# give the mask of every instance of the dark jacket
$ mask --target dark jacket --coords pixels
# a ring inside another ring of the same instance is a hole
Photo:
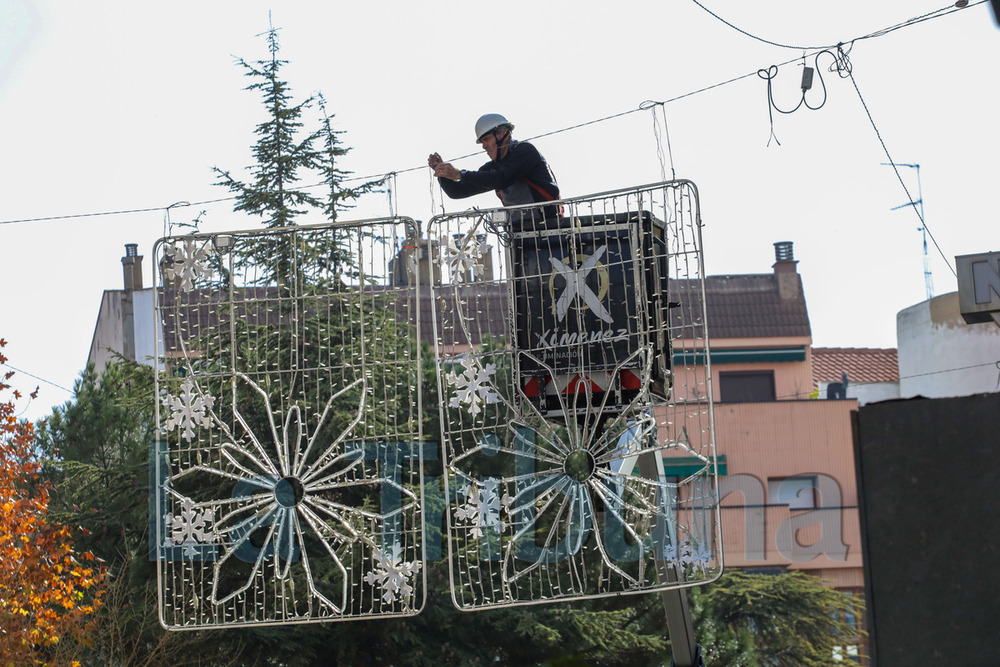
[[[544,158],[531,143],[512,141],[504,157],[485,164],[476,171],[462,171],[461,181],[439,178],[439,183],[446,194],[452,198],[460,199],[495,190],[504,206],[512,206],[551,201],[559,198],[559,188]]]

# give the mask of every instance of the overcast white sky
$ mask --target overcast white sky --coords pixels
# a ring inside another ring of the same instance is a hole
[[[890,210],[908,200],[887,161],[865,105],[896,163],[919,163],[927,225],[950,263],[956,255],[996,250],[997,165],[1000,137],[996,65],[1000,60],[1000,36],[987,2],[852,44],[853,82],[827,71],[831,56],[819,57],[829,97],[822,109],[775,115],[771,145],[765,82],[754,73],[834,43],[850,41],[948,6],[940,0],[836,2],[702,0],[704,5],[748,33],[795,49],[765,44],[728,27],[689,0],[430,2],[276,2],[272,12],[294,96],[322,90],[352,152],[343,165],[359,175],[397,173],[396,212],[426,221],[432,214],[431,188],[424,160],[434,150],[451,159],[474,152],[472,123],[483,112],[501,112],[515,122],[521,139],[616,116],[534,141],[552,165],[566,197],[661,180],[651,111],[635,111],[644,100],[671,101],[665,106],[676,175],[695,181],[700,189],[708,274],[770,272],[775,241],[793,241],[807,297],[815,346],[895,347],[895,313],[925,299],[920,221],[912,210]],[[86,359],[103,290],[121,288],[124,243],[138,243],[150,285],[152,244],[164,233],[163,210],[27,222],[17,220],[152,208],[228,196],[213,183],[212,165],[239,172],[246,164],[262,109],[232,57],[266,58],[267,2],[145,2],[0,0],[0,109],[4,145],[0,167],[0,332],[22,391],[42,390],[23,416],[37,419],[65,400]],[[173,221],[188,221],[204,209],[203,231],[246,229],[259,224],[222,203],[172,209]],[[787,110],[798,102],[801,61],[782,67],[773,85],[776,102]],[[932,243],[931,265],[937,295],[957,289],[953,273]],[[357,217],[389,215],[387,197],[373,195],[357,210]],[[486,196],[447,204],[450,210],[496,203]],[[916,170],[901,170],[916,199]],[[815,107],[822,98],[818,78],[808,99]],[[474,169],[486,159],[480,154],[459,164]]]

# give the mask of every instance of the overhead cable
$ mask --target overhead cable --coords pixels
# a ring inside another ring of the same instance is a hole
[[[950,259],[944,252],[925,221],[900,173],[896,162],[892,156],[879,130],[863,97],[852,72],[849,72],[849,77],[855,89],[872,127],[885,154],[893,168],[895,174],[907,197],[912,208],[920,220],[924,230],[931,239],[935,247],[947,266],[957,278],[957,272]]]
[[[152,212],[164,212],[171,208],[181,208],[187,206],[198,206],[236,200],[236,196],[229,196],[188,203],[175,203],[171,205],[89,213],[14,219],[0,221],[0,225],[86,218]],[[547,137],[615,119],[648,109],[649,104],[667,104],[712,90],[759,74],[759,70],[732,78],[658,102],[644,102],[640,107],[533,136],[529,140]],[[904,27],[908,27],[927,20],[940,17],[965,8],[984,4],[987,0],[980,1],[963,7],[952,5],[905,21],[851,40],[847,44],[858,41],[882,36]],[[756,36],[730,23],[707,8],[697,0],[691,0],[711,15],[732,28],[754,39],[777,47],[820,52],[836,47],[839,52],[845,43],[808,47],[784,44],[767,40]],[[377,174],[343,179],[344,182],[366,181],[384,177],[386,173],[402,174],[425,169],[425,164],[415,167],[384,171]],[[474,157],[478,152],[452,158],[458,160]],[[798,57],[773,67],[778,67],[798,61]],[[324,186],[324,182],[303,187],[307,189]]]
[[[74,391],[44,378],[16,368],[8,364],[3,365],[9,369],[16,372],[47,384],[51,386],[71,394],[75,393]]]
[[[941,8],[928,13],[854,39],[852,42],[884,36],[896,30],[914,25],[918,23],[945,15],[987,2],[989,0],[981,0],[970,5],[958,3]],[[837,43],[807,46],[787,44],[762,38],[749,32],[730,22],[708,8],[698,0],[692,0],[692,2],[713,17],[734,30],[752,39],[772,46],[803,51],[830,49],[836,47]]]

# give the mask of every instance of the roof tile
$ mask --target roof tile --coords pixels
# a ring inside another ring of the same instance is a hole
[[[896,348],[837,348],[813,347],[812,354],[813,382],[817,385],[821,382],[839,382],[843,373],[847,373],[848,381],[854,383],[899,382],[899,374],[897,352]]]
[[[705,281],[705,295],[709,336],[717,338],[808,337],[811,333],[807,308],[799,276],[794,276],[798,283],[797,296],[783,300],[779,291],[777,275],[772,274],[706,276]],[[677,291],[697,298],[698,290],[685,286]],[[691,304],[696,310],[700,308],[700,304]],[[675,281],[686,284],[692,281]]]

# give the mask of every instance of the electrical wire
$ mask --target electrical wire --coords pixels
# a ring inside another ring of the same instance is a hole
[[[851,42],[880,37],[905,27],[911,26],[934,18],[938,18],[963,9],[985,3],[989,0],[982,0],[978,2],[960,7],[958,3],[941,8],[928,13],[854,39]],[[839,44],[833,44],[806,46],[788,44],[766,39],[753,34],[730,22],[708,8],[698,0],[692,0],[692,2],[713,17],[734,30],[754,40],[776,47],[804,51],[821,50],[835,48]]]
[[[880,132],[862,95],[852,71],[849,76],[868,118],[883,150],[896,175],[898,180],[906,195],[911,206],[921,223],[924,230],[931,239],[935,247],[953,274],[957,279],[957,272],[949,257],[945,253],[927,225],[901,175],[896,162],[892,156]]]
[[[398,203],[396,200],[397,196],[396,176],[396,172],[391,172],[383,177],[385,183],[387,183],[386,190],[387,201],[390,218],[395,218],[397,214],[397,209]]]
[[[1000,362],[986,362],[984,363],[976,364],[960,367],[956,367],[934,371],[930,371],[901,377],[900,379],[908,379],[933,375],[944,373],[954,372],[979,368],[986,366],[995,366],[1000,363]]]
[[[151,207],[79,214],[72,214],[31,218],[16,219],[0,221],[0,225],[22,223],[29,223],[49,221],[130,214],[152,212],[165,212],[172,208],[178,208],[203,205],[235,200],[237,197],[226,197],[190,203],[186,202],[176,203],[166,206]]]
[[[755,35],[741,28],[730,22],[708,8],[698,0],[692,0],[692,2],[713,17],[727,26],[740,33],[757,41],[773,46],[784,48],[799,50],[810,50],[828,48],[833,45],[816,46],[798,46],[772,41]]]
[[[963,5],[959,2],[908,20],[887,28],[876,31],[855,39],[854,41],[858,41],[866,39],[878,38],[900,29],[921,23],[928,20],[945,16],[952,13],[980,5],[990,0],[978,0],[980,1],[967,5]]]
[[[39,381],[66,392],[72,394],[75,392],[58,384],[38,376],[14,367],[8,364],[4,364],[5,367],[11,370]]]
[[[911,379],[980,368],[988,366],[996,366],[1000,371],[1000,361],[995,362],[988,362],[919,373],[904,376],[900,375],[897,381],[888,380],[884,381],[853,381],[849,379],[848,387],[857,387],[898,382]],[[797,392],[774,397],[776,401],[787,400],[802,399],[803,396],[808,396],[809,392]],[[1000,379],[998,379],[998,389],[1000,389]]]
[[[234,195],[188,203],[174,203],[167,207],[161,206],[89,213],[2,220],[0,225],[26,223],[155,212],[164,212],[172,208],[181,208],[185,206],[199,206],[237,200]],[[980,0],[965,7],[951,5],[856,38],[846,43],[850,45],[857,41],[880,37],[905,27],[985,3],[988,0]],[[691,1],[728,26],[751,38],[777,47],[820,52],[833,48],[843,53],[845,60],[847,51],[842,50],[843,43],[812,47],[795,46],[763,39],[727,21],[710,10],[697,0]],[[532,141],[623,117],[647,109],[641,104],[640,107],[558,129],[527,138]],[[661,101],[652,103],[663,105],[674,102],[718,88],[759,74],[759,70],[713,84]],[[426,169],[426,164],[403,169],[383,171],[377,174],[347,178],[343,182],[368,181],[382,178],[386,173],[401,174]],[[454,162],[479,155],[478,151],[453,158]],[[779,67],[796,62],[800,58],[794,58],[772,67]],[[319,183],[302,188],[307,189],[322,187],[325,183]]]
[[[818,110],[825,106],[828,97],[828,93],[819,63],[820,56],[826,54],[835,59],[827,71],[836,72],[842,78],[846,78],[849,74],[852,67],[848,56],[851,46],[844,50],[843,45],[839,43],[836,54],[829,49],[824,49],[808,56],[803,53],[802,62],[804,73],[801,88],[802,92],[800,100],[794,108],[787,110],[780,108],[773,98],[772,82],[776,78],[779,71],[779,65],[772,65],[765,69],[759,69],[756,75],[767,82],[767,93],[770,133],[767,146],[773,138],[779,146],[781,145],[774,132],[774,123],[773,110],[786,115],[793,113],[803,106],[810,110]],[[822,101],[816,106],[811,105],[806,96],[811,87],[811,74],[814,70],[817,74],[822,90]],[[813,57],[813,68],[806,67],[806,61],[809,56]],[[809,72],[807,80],[805,71]]]
[[[647,109],[651,111],[654,138],[656,145],[656,153],[660,164],[661,174],[661,180],[667,181],[666,168],[667,157],[669,157],[671,172],[671,178],[676,180],[676,170],[674,166],[672,150],[669,135],[669,131],[665,109],[665,105],[647,100],[639,105],[639,109]],[[663,148],[663,136],[661,136],[660,119],[656,112],[658,108],[661,112],[663,128],[662,133],[665,137],[667,151],[665,156]]]

